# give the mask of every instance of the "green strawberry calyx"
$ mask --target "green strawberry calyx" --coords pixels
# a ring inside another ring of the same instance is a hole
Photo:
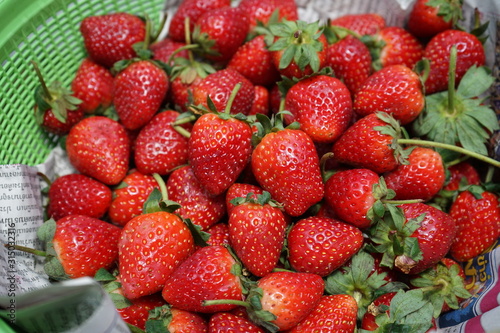
[[[425,3],[425,5],[431,7],[438,8],[437,15],[442,17],[445,22],[451,22],[455,26],[457,22],[463,19],[463,12],[462,8],[463,4],[463,0],[430,0]]]
[[[246,197],[238,197],[231,200],[230,203],[236,206],[239,205],[246,203],[250,203],[257,204],[263,206],[267,204],[271,205],[270,206],[282,209],[283,207],[281,204],[276,201],[272,199],[270,193],[264,190],[262,194],[255,195],[253,192],[248,193]]]

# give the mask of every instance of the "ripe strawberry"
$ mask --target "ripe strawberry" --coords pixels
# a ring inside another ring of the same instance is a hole
[[[354,112],[360,117],[379,111],[389,113],[403,125],[405,125],[415,120],[424,108],[425,102],[425,97],[419,76],[408,67],[401,65],[390,65],[374,73],[364,81],[354,97],[353,108]]]
[[[166,303],[158,292],[154,294],[143,296],[136,299],[130,301],[132,304],[124,308],[116,308],[121,317],[126,323],[134,326],[143,330],[145,330],[146,322],[149,316],[149,312],[154,309],[162,306],[166,304]]]
[[[268,191],[261,195],[257,195],[257,199],[236,199],[239,203],[231,210],[228,221],[230,241],[235,252],[238,257],[247,270],[254,275],[262,277],[271,272],[276,266],[278,262],[285,239],[285,234],[287,222],[277,203],[271,200]]]
[[[163,331],[167,332],[192,333],[208,333],[208,324],[206,319],[200,314],[195,312],[182,310],[165,304],[164,306],[157,308],[150,312],[148,321],[146,323],[146,332],[156,332]]]
[[[246,198],[250,193],[254,194],[250,197],[257,200],[257,195],[263,194],[263,189],[257,185],[244,183],[235,183],[230,186],[226,192],[226,208],[229,215],[231,211],[235,206],[231,201],[237,198]]]
[[[381,29],[374,37],[375,43],[374,48],[372,48],[372,56],[375,63],[374,65],[376,69],[394,65],[402,65],[413,68],[419,60],[421,60],[424,54],[424,48],[421,42],[409,32],[403,28],[398,26],[389,26]]]
[[[327,61],[326,65],[331,67],[336,77],[342,80],[353,96],[357,92],[364,82],[370,75],[372,70],[372,59],[368,47],[360,40],[350,35],[345,38],[339,40],[331,44],[327,48]]]
[[[271,53],[267,48],[264,35],[259,35],[254,38],[241,45],[231,58],[227,65],[228,68],[233,68],[248,79],[255,85],[269,86],[271,85],[280,79],[279,73],[273,62]]]
[[[120,185],[113,190],[113,199],[109,208],[108,215],[111,221],[116,224],[123,226],[134,217],[143,213],[143,206],[146,200],[155,187],[159,190],[159,185],[152,175],[143,174],[136,170],[134,170],[125,177]]]
[[[177,50],[183,48],[187,45],[183,42],[178,42],[171,39],[167,37],[159,41],[157,41],[150,45],[149,49],[153,52],[152,59],[157,60],[173,66],[175,57],[189,58],[188,50]],[[171,57],[175,53],[173,60]]]
[[[213,112],[206,113],[197,119],[192,129],[188,144],[188,157],[191,168],[200,185],[212,196],[216,196],[222,194],[235,182],[246,166],[249,163],[252,151],[252,130],[250,126],[246,121],[229,116],[229,108],[224,112]]]
[[[194,249],[193,237],[185,223],[175,214],[162,211],[136,216],[126,224],[122,230],[119,246],[119,268],[122,286],[123,294],[127,299],[135,299],[139,297],[156,293],[162,289],[168,276],[174,271],[177,266],[191,254]]]
[[[443,187],[445,180],[445,171],[441,155],[431,148],[423,147],[414,147],[414,149],[409,153],[408,164],[403,164],[384,174],[384,177],[388,188],[394,190],[396,194],[395,199],[399,200],[414,199],[420,199],[427,201],[434,197]]]
[[[125,176],[129,167],[130,143],[125,129],[117,122],[111,119],[101,116],[93,116],[82,120],[71,129],[66,140],[66,150],[70,163],[81,173],[94,178],[107,185],[117,185]]]
[[[319,159],[312,139],[304,131],[291,129],[283,129],[267,133],[253,150],[251,164],[254,176],[261,187],[270,193],[272,198],[282,204],[286,213],[292,216],[302,215],[309,208],[323,198],[324,188],[319,165]]]
[[[498,196],[492,192],[484,191],[479,187],[473,186],[470,190],[461,192],[452,204],[449,213],[456,222],[458,229],[452,245],[450,251],[451,256],[456,260],[462,262],[468,261],[482,253],[495,242],[500,235],[500,212]]]
[[[457,55],[455,77],[455,83],[457,86],[469,68],[475,65],[480,66],[485,65],[485,54],[483,45],[477,37],[465,31],[450,29],[442,32],[433,37],[425,47],[424,57],[430,60],[430,70],[429,75],[425,83],[425,90],[427,95],[448,89],[448,73],[450,61],[450,50],[453,45],[457,45]]]
[[[456,22],[462,18],[462,1],[446,0],[416,0],[408,16],[407,28],[409,32],[418,38],[422,38],[425,39],[433,37],[444,30],[451,29]]]
[[[199,44],[210,43],[208,52],[204,55],[207,59],[224,64],[231,59],[234,54],[245,41],[248,31],[248,18],[245,13],[240,7],[225,7],[213,9],[202,14],[196,22],[193,38],[194,42]]]
[[[136,54],[133,48],[134,44],[145,40],[146,33],[145,22],[138,17],[128,13],[120,12],[108,14],[88,16],[83,19],[80,25],[80,31],[83,38],[84,45],[89,57],[97,63],[105,67],[110,68],[119,60],[124,60],[133,58]]]
[[[349,127],[353,113],[352,110],[352,102],[350,93],[346,86],[338,79],[327,75],[316,75],[309,78],[302,79],[291,87],[286,94],[285,101],[285,109],[292,114],[284,114],[285,123],[290,124],[295,121],[300,124],[300,129],[309,135],[314,142],[332,143]]]
[[[257,326],[247,319],[236,315],[229,312],[220,312],[213,314],[210,318],[208,326],[208,333],[236,333],[240,332],[251,333],[266,333],[263,329]]]
[[[479,185],[481,180],[478,172],[476,168],[467,161],[464,161],[457,164],[452,165],[448,167],[449,175],[448,179],[447,179],[443,189],[447,191],[456,191],[460,188],[462,184],[471,185]]]
[[[135,141],[134,160],[137,170],[144,174],[150,174],[157,173],[161,175],[166,175],[172,172],[176,168],[188,162],[188,139],[176,130],[172,124],[180,114],[176,111],[172,110],[166,110],[155,115],[148,124],[141,128],[139,133]],[[190,125],[183,125],[184,130],[189,130]]]
[[[201,186],[194,174],[191,166],[187,165],[175,170],[171,173],[167,181],[167,188],[170,200],[180,203],[181,207],[175,212],[185,219],[190,219],[195,224],[200,226],[203,230],[220,221],[226,212],[225,199],[225,195],[219,195],[214,197],[209,195]]]
[[[68,215],[84,215],[95,218],[102,218],[110,206],[112,198],[112,193],[110,188],[98,181],[82,174],[68,174],[59,177],[49,186],[48,197],[49,202],[47,208],[47,215],[51,218],[58,220]]]
[[[259,22],[266,26],[273,21],[273,13],[277,14],[276,20],[281,21],[285,19],[290,21],[294,21],[298,19],[298,10],[296,2],[293,0],[241,0],[238,6],[249,16],[249,31],[252,32],[258,24]]]
[[[357,227],[334,219],[315,217],[309,217],[300,220],[290,229],[287,240],[289,256],[289,261],[294,270],[301,272],[312,273],[322,276],[327,276],[347,262],[362,246],[364,242],[362,233]]]
[[[356,321],[358,306],[355,298],[350,295],[344,294],[340,294],[336,295],[323,295],[319,303],[309,315],[296,326],[286,332],[292,333],[307,332],[340,333],[351,333],[355,332],[356,326]]]
[[[360,14],[347,14],[330,20],[330,26],[338,26],[346,28],[362,36],[365,35],[374,35],[386,26],[385,18],[378,14],[374,13],[364,13]]]
[[[132,63],[116,75],[114,85],[115,92],[114,105],[119,118],[124,127],[130,130],[139,129],[149,122],[158,111],[160,107],[163,103],[169,88],[169,78],[165,71],[153,63],[147,60],[140,60]]]
[[[207,99],[209,96],[217,110],[224,110],[228,103],[231,94],[237,84],[241,82],[241,87],[232,102],[230,113],[233,114],[241,113],[247,115],[252,107],[255,92],[253,84],[236,70],[230,68],[226,68],[210,74],[203,79],[191,86],[194,104],[203,106],[209,110]]]
[[[231,2],[230,0],[182,0],[179,4],[172,18],[168,32],[168,37],[177,42],[186,42],[185,37],[185,21],[188,17],[190,32],[192,33],[196,22],[203,13],[213,9],[230,6]]]
[[[270,111],[269,101],[270,97],[269,90],[263,86],[255,85],[254,88],[255,93],[254,97],[254,101],[248,115],[254,115],[258,114],[269,115]]]
[[[223,246],[227,245],[231,245],[231,243],[229,235],[229,227],[227,223],[222,222],[214,224],[204,231],[206,231],[209,235],[209,237],[206,241],[208,245],[219,245]]]
[[[45,244],[48,255],[44,267],[47,274],[52,278],[58,280],[69,278],[73,279],[86,276],[93,277],[100,268],[109,269],[114,265],[118,258],[118,245],[121,229],[111,224],[98,219],[83,215],[68,215],[58,220],[57,222],[51,219],[46,222],[38,229],[37,234],[41,241]]]
[[[236,307],[234,304],[222,304],[206,306],[202,304],[204,300],[211,300],[228,299],[241,301],[243,298],[241,281],[235,270],[237,263],[227,248],[223,246],[214,245],[200,248],[177,267],[171,275],[166,280],[162,293],[163,298],[174,307],[184,310],[205,313],[213,313],[221,311],[228,311]]]

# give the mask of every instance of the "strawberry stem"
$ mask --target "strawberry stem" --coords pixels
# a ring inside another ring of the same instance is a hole
[[[189,131],[184,128],[180,126],[173,125],[174,129],[180,134],[186,138],[190,139],[191,133]]]
[[[39,256],[48,257],[49,255],[44,251],[34,249],[19,245],[13,244],[15,245],[9,244],[5,244],[3,245],[7,248],[13,248],[20,251],[33,254]]]
[[[35,61],[31,61],[32,64],[35,70],[35,72],[38,78],[44,93],[46,95],[45,97],[51,101],[53,100],[52,96],[41,73],[41,72],[36,62]]]
[[[242,85],[242,83],[240,82],[238,82],[233,89],[229,98],[226,105],[224,112],[226,114],[230,114],[230,111],[235,98]]]
[[[448,111],[449,113],[453,113],[455,109],[455,76],[457,57],[457,50],[456,45],[453,45],[450,51],[450,58],[448,78]]]
[[[51,187],[52,182],[49,178],[48,176],[43,173],[39,172],[37,172],[37,175],[42,178],[42,180],[46,182],[50,188],[50,185]]]
[[[249,307],[250,309],[250,304],[244,301],[237,300],[231,299],[220,299],[218,300],[204,300],[202,303],[203,306],[217,305],[234,304],[234,305],[243,306],[248,309]]]
[[[162,177],[157,173],[153,173],[152,175],[153,177],[157,182],[160,188],[161,193],[162,195],[163,201],[167,202],[168,200],[168,193],[165,182],[164,181]]]

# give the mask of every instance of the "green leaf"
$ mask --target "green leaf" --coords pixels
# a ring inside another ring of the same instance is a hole
[[[417,262],[423,259],[423,256],[421,251],[420,248],[418,240],[416,237],[406,237],[404,243],[404,251],[405,255],[406,255]]]
[[[55,234],[57,225],[55,220],[51,218],[43,223],[37,230],[37,238],[45,244],[52,242],[53,238]]]
[[[285,49],[280,60],[279,67],[279,69],[283,69],[288,67],[294,58],[296,53],[298,52],[298,46],[293,44],[294,45],[291,45]]]
[[[115,293],[110,293],[109,295],[114,304],[117,310],[118,309],[123,309],[128,307],[132,305],[132,302],[126,298],[126,297],[121,294]]]
[[[45,262],[44,265],[44,270],[47,275],[51,278],[55,280],[66,280],[70,278],[66,273],[60,261],[57,257],[53,256],[49,257],[47,257]]]
[[[99,282],[104,282],[115,281],[117,277],[104,268],[100,268],[96,273],[94,276],[94,280],[98,281]]]
[[[479,67],[475,65],[469,68],[462,78],[459,84],[457,89],[457,93],[461,95],[461,97],[466,99],[471,98],[477,97],[487,92],[489,88],[490,88],[494,81],[494,77],[490,74],[490,70],[483,66]]]

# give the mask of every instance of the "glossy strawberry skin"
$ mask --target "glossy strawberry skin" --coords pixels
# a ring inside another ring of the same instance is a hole
[[[389,26],[391,27],[386,27],[380,30],[377,35],[377,39],[383,41],[384,45],[381,50],[380,59],[382,67],[385,67],[395,65],[403,65],[409,68],[413,68],[418,61],[421,60],[424,54],[424,48],[419,40],[404,28],[396,26]]]
[[[271,194],[272,198],[284,205],[285,212],[292,216],[298,216],[302,214],[310,207],[321,200],[324,194],[324,188],[319,167],[319,160],[312,139],[304,132],[300,130],[285,129],[277,132],[267,134],[255,148],[252,154],[251,164],[254,175],[260,186]]]
[[[49,109],[44,112],[42,121],[41,125],[44,130],[50,133],[61,136],[68,134],[72,127],[82,120],[85,114],[84,110],[82,108],[78,108],[75,110],[68,110],[67,117],[65,122],[59,121],[54,114],[52,109]],[[35,112],[38,112],[37,108],[35,105]]]
[[[239,332],[252,333],[265,333],[264,330],[247,319],[236,315],[229,312],[218,312],[211,316],[209,322],[208,326],[209,328],[208,333],[235,333]]]
[[[101,116],[93,116],[82,120],[72,128],[66,140],[66,149],[70,163],[81,173],[96,179],[107,185],[116,185],[124,178],[129,168],[130,142],[125,129],[117,122],[111,119]]]
[[[171,124],[176,120],[179,115],[178,111],[170,110],[166,110],[155,115],[148,124],[141,128],[135,141],[134,160],[137,170],[145,174],[150,174],[157,173],[161,175],[166,175],[172,172],[173,169],[187,163],[188,159],[188,139],[175,130]],[[191,126],[184,125],[184,128],[189,131]]]
[[[418,38],[431,38],[441,32],[452,28],[453,22],[451,21],[446,21],[442,16],[438,15],[439,7],[434,7],[427,4],[430,0],[416,0],[408,17],[407,29]]]
[[[187,311],[171,307],[170,311],[172,315],[172,319],[169,324],[167,328],[169,332],[190,333],[208,333],[208,325],[207,321],[203,316],[198,313],[190,311]]]
[[[248,115],[253,115],[260,114],[269,115],[270,111],[270,94],[269,89],[263,86],[255,85],[254,88],[254,101]]]
[[[309,217],[298,221],[289,232],[287,240],[289,255],[289,261],[294,270],[307,273],[313,273],[322,276],[327,276],[345,263],[360,249],[363,244],[363,234],[357,227],[334,219],[315,217]]]
[[[228,189],[226,193],[226,207],[229,214],[235,206],[231,201],[237,198],[246,198],[248,194],[252,193],[254,194],[250,197],[257,200],[257,195],[263,194],[263,189],[259,186],[253,184],[241,183],[233,183]]]
[[[51,185],[48,192],[49,203],[47,209],[48,216],[56,220],[56,221],[68,215],[84,215],[95,218],[102,218],[110,206],[112,198],[112,193],[109,187],[98,181],[82,174],[68,174],[57,178]]]
[[[268,24],[272,14],[278,9],[278,20],[286,19],[290,21],[294,21],[298,19],[298,10],[296,2],[293,0],[241,0],[238,6],[249,16],[249,31],[253,30],[259,21],[264,24]]]
[[[188,144],[188,158],[192,169],[196,177],[204,189],[213,196],[219,195],[226,191],[236,180],[248,163],[249,163],[252,151],[252,131],[249,124],[235,118],[223,119],[219,115],[212,113],[207,113],[198,118],[192,129]]]
[[[205,230],[209,235],[209,239],[207,240],[207,244],[212,245],[220,245],[224,246],[227,245],[231,245],[231,241],[229,235],[229,228],[227,223],[223,222],[219,222],[209,227],[209,228]]]
[[[189,256],[195,248],[193,238],[189,230],[182,220],[175,214],[164,212],[157,212],[139,215],[128,222],[122,230],[119,245],[119,265],[123,294],[129,299],[135,299],[142,296],[153,294],[162,290],[166,280],[179,264]]]
[[[60,261],[66,274],[71,278],[77,278],[85,276],[93,277],[98,270],[102,268],[108,269],[112,267],[118,258],[118,245],[121,229],[111,224],[98,219],[82,215],[69,215],[60,219],[56,223],[56,230],[52,241],[58,258]]]
[[[136,54],[131,45],[145,40],[145,22],[133,15],[128,13],[112,13],[103,15],[89,16],[83,19],[80,26],[80,31],[84,41],[85,48],[90,58],[99,64],[107,68],[111,68],[118,60],[132,59]]]
[[[495,242],[500,235],[500,212],[498,196],[491,192],[486,191],[481,194],[482,198],[477,200],[468,190],[460,193],[452,204],[450,210],[450,214],[456,221],[458,228],[457,234],[453,241],[450,251],[451,256],[457,261],[464,262],[477,256],[483,252]]]
[[[366,79],[364,83],[359,89],[354,98],[353,109],[356,114],[360,117],[379,111],[391,114],[396,119],[403,125],[405,125],[415,120],[422,111],[425,104],[425,96],[423,92],[421,83],[418,75],[409,68],[403,65],[390,65],[374,73]]]
[[[479,185],[481,181],[479,174],[475,167],[468,162],[466,161],[453,165],[448,168],[450,175],[445,184],[443,190],[454,191],[458,190],[461,183],[464,178],[467,184],[472,185]]]
[[[201,303],[205,300],[228,299],[243,300],[242,288],[239,277],[233,274],[232,269],[236,262],[228,250],[228,249],[222,246],[217,245],[200,248],[183,262],[179,266],[168,278],[163,289],[162,294],[163,298],[170,304],[175,307],[184,310],[205,313],[213,313],[221,311],[229,311],[235,308],[237,305],[227,304],[205,306]]]
[[[353,113],[351,97],[350,93],[346,86],[338,79],[330,76],[322,75],[317,75],[310,78],[306,78],[295,84],[288,90],[285,100],[285,110],[289,111],[292,115],[284,114],[284,119],[287,124],[297,121],[300,125],[300,129],[308,134],[314,142],[332,143],[347,129],[350,124]]]
[[[149,61],[143,60],[132,63],[115,77],[114,87],[115,91],[114,105],[121,122],[126,129],[135,130],[140,128],[147,124],[158,111],[166,96],[169,86],[169,79],[165,71]]]
[[[338,26],[346,28],[355,32],[361,35],[374,35],[387,25],[386,24],[385,20],[382,16],[375,13],[364,13],[362,14],[349,14],[338,17],[331,20],[330,23],[333,26]]]
[[[166,64],[173,65],[173,60],[178,57],[188,58],[188,54],[187,50],[177,51],[178,49],[186,46],[186,44],[182,42],[178,42],[171,39],[168,37],[154,43],[150,47],[150,49],[153,53],[153,59],[161,61]],[[176,52],[176,53],[171,61],[171,57],[175,51]]]
[[[365,330],[371,331],[375,331],[379,327],[377,323],[376,322],[376,316],[369,312],[366,312],[362,319],[361,328]],[[372,304],[376,306],[384,305],[389,306],[391,301],[394,297],[396,294],[396,292],[389,292],[377,297]]]
[[[118,309],[117,310],[121,317],[125,322],[129,324],[137,327],[143,330],[145,329],[145,325],[149,315],[149,311],[155,308],[166,304],[160,294],[156,293],[157,294],[148,295],[135,299],[131,301],[131,305],[127,307]]]

